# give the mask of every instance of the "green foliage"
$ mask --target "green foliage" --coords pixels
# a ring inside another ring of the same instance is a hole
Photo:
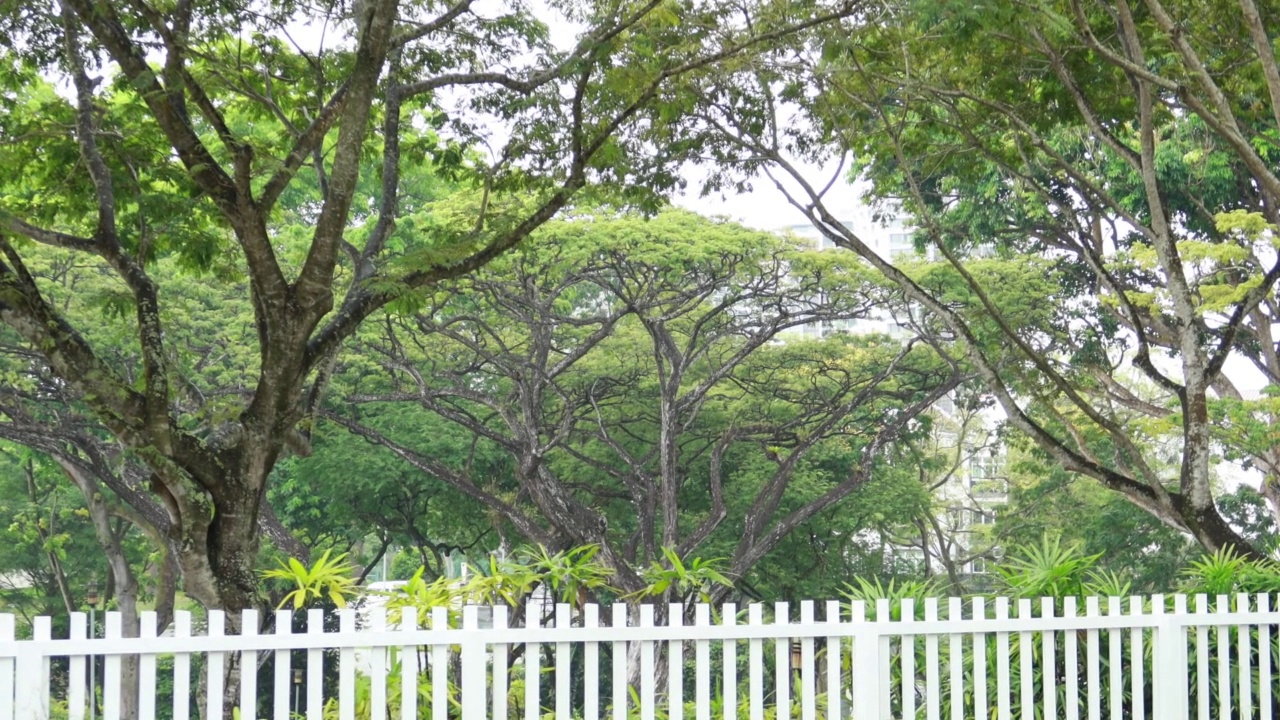
[[[1093,576],[1091,570],[1102,554],[1084,555],[1079,545],[1063,545],[1058,537],[1045,535],[1039,546],[1027,547],[1010,556],[996,569],[1007,590],[1015,597],[1026,598],[1083,596],[1089,594],[1090,581]]]
[[[300,609],[313,600],[327,598],[340,608],[345,608],[355,589],[355,580],[352,576],[353,566],[345,561],[346,553],[331,557],[331,551],[326,550],[309,568],[294,558],[278,562],[278,567],[261,572],[263,579],[282,580],[295,586],[278,605],[282,608],[292,602],[295,609]]]
[[[1224,547],[1193,562],[1182,571],[1183,584],[1182,591],[1190,594],[1231,595],[1234,603],[1234,595],[1238,593],[1265,593],[1272,594],[1280,592],[1280,563],[1269,559],[1256,559],[1245,556],[1232,547]]]
[[[711,602],[711,591],[717,588],[731,588],[734,583],[718,569],[724,562],[720,559],[709,559],[693,558],[686,564],[673,549],[664,547],[662,551],[667,564],[655,562],[646,569],[642,576],[647,585],[644,589],[632,595],[632,597],[658,597],[670,592],[676,597],[696,599],[702,602]]]

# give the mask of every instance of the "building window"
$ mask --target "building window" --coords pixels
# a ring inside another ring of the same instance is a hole
[[[888,244],[889,255],[891,259],[905,255],[915,255],[916,249],[911,234],[904,232],[889,233],[889,246]]]
[[[975,456],[970,462],[970,489],[975,497],[1002,497],[1008,494],[1008,483],[1007,478],[1003,476],[1000,459],[993,452],[989,455]]]
[[[982,575],[987,574],[987,562],[985,558],[981,557],[977,557],[972,560],[970,566],[972,575]]]
[[[972,525],[994,525],[996,518],[996,511],[993,509],[976,509],[972,511]]]

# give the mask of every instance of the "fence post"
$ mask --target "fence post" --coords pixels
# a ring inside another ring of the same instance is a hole
[[[31,644],[19,642],[16,663],[16,678],[17,720],[44,720],[49,717],[50,685],[49,661],[42,651],[31,649]],[[33,641],[46,641],[51,639],[51,618],[44,616],[34,618],[33,627]]]
[[[1189,701],[1188,660],[1186,629],[1180,618],[1186,614],[1186,596],[1176,595],[1173,614],[1165,614],[1163,595],[1154,595],[1152,599],[1152,612],[1158,618],[1154,634],[1153,691],[1153,717],[1171,720],[1184,720],[1188,719]]]
[[[851,680],[853,685],[853,720],[882,720],[882,711],[880,707],[881,695],[879,636],[877,625],[867,621],[865,602],[855,600],[851,605],[851,613],[854,626],[854,648],[851,656],[852,664]]]
[[[465,605],[462,610],[461,660],[460,695],[462,720],[484,720],[487,716],[486,671],[486,645],[484,637],[478,632],[478,607],[474,605]]]

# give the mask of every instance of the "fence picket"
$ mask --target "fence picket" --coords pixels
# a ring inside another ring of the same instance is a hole
[[[571,720],[571,644],[566,642],[557,642],[554,647],[554,656],[555,706],[555,716],[557,720]],[[559,603],[555,606],[554,627],[558,629],[571,627],[572,623],[570,606],[565,603]]]
[[[1238,667],[1239,697],[1238,701],[1239,718],[1252,718],[1252,689],[1253,679],[1251,667],[1251,634],[1249,626],[1242,626],[1237,629],[1238,647]],[[1250,596],[1244,592],[1237,595],[1237,612],[1248,612],[1250,608]]]
[[[710,659],[711,642],[704,639],[700,639],[695,642],[695,691],[694,695],[696,714],[695,720],[711,720],[711,712],[710,676],[711,672]],[[699,603],[695,608],[694,623],[696,627],[706,627],[710,625],[710,606],[704,603]]]
[[[799,642],[801,646],[801,654],[800,683],[797,691],[800,695],[802,720],[816,720],[816,687],[814,667],[814,637],[805,635]],[[803,627],[811,627],[814,623],[814,605],[812,601],[807,600],[801,602],[800,615],[800,622]]]
[[[323,711],[324,673],[324,658],[322,650],[317,646],[308,650],[307,655],[307,687],[306,716],[307,720],[321,720]],[[324,634],[324,611],[317,609],[310,609],[307,616],[307,636],[317,636]]]
[[[373,647],[368,649],[370,693],[370,720],[386,720],[387,702],[387,647]],[[378,633],[386,632],[387,627],[386,607],[382,604],[369,609],[368,621],[370,631]]]
[[[628,671],[628,645],[624,642],[614,642],[611,649],[612,657],[612,694],[613,720],[627,720],[629,700]],[[624,628],[628,626],[628,607],[623,603],[614,603],[611,615],[611,627]],[[502,717],[495,714],[495,718]]]
[[[174,720],[188,720],[190,713],[190,654],[186,652],[177,652],[174,657],[173,684],[174,688],[172,713]],[[184,642],[191,637],[191,615],[189,611],[182,610],[174,612],[174,638]]]
[[[246,648],[241,650],[239,654],[240,672],[240,694],[239,707],[241,720],[252,720],[257,717],[256,710],[257,691],[256,687],[257,675],[257,650]],[[253,609],[247,609],[242,612],[241,619],[241,636],[246,638],[248,643],[252,643],[252,637],[257,635],[259,630],[258,611]]]
[[[964,720],[965,705],[964,700],[963,636],[958,632],[949,633],[949,643],[948,654],[950,673],[948,688],[951,701],[951,720]],[[963,619],[962,600],[958,597],[950,597],[948,601],[948,620],[960,625]]]
[[[1258,626],[1259,642],[1259,707],[1261,720],[1273,720],[1272,657],[1270,635],[1270,626],[1264,623]],[[1257,608],[1258,612],[1265,614],[1270,612],[1270,597],[1268,593],[1259,593],[1257,597]]]
[[[656,714],[655,641],[645,639],[640,641],[640,712],[641,720],[654,720]],[[654,607],[651,603],[640,605],[639,624],[641,628],[652,628],[654,624]]]
[[[18,720],[43,720],[49,716],[49,658],[42,654],[34,653],[29,656],[20,656],[15,668],[17,676],[16,687],[16,712]],[[48,641],[51,637],[51,617],[37,616],[33,621],[33,630],[32,637],[34,641]],[[117,615],[116,630],[119,638],[119,621]],[[110,720],[118,720],[118,701],[117,704],[117,717]],[[117,672],[117,699],[119,677]]]
[[[1123,720],[1123,699],[1122,656],[1121,652],[1122,632],[1115,629],[1107,630],[1109,647],[1110,675],[1110,707],[1112,720]],[[1108,616],[1121,616],[1121,603],[1119,597],[1109,597],[1108,602]]]
[[[723,643],[722,649],[723,659],[722,696],[723,696],[723,718],[737,718],[738,693],[737,674],[737,640],[727,639]],[[737,621],[737,606],[733,603],[725,603],[721,609],[721,625],[727,628],[735,627]],[[838,682],[834,687],[839,691]]]
[[[891,666],[891,643],[892,639],[889,633],[883,632],[878,632],[879,637],[876,642],[877,653],[874,659],[868,661],[868,666],[875,665],[875,670],[868,682],[878,689],[878,704],[873,711],[873,717],[883,717],[889,714],[892,699],[891,692],[892,677]],[[876,602],[876,621],[882,627],[891,622],[891,612],[890,601],[886,598],[879,598]]]
[[[15,712],[15,677],[16,663],[14,657],[0,657],[0,720],[13,720]],[[11,614],[0,614],[0,643],[12,643],[15,638],[15,617]]]
[[[974,691],[974,718],[988,718],[987,697],[986,633],[974,633],[972,640]],[[986,618],[985,601],[983,597],[974,597],[971,601],[971,608],[972,618],[977,620]]]
[[[774,606],[774,626],[776,630],[774,644],[775,706],[776,720],[790,720],[790,671],[791,639],[786,636],[789,629],[783,626],[789,625],[789,606],[787,602],[776,602]]]
[[[461,711],[461,720],[485,720],[487,706],[486,647],[483,639],[478,636],[479,622],[478,612],[479,608],[475,605],[469,604],[462,607],[462,625],[463,635],[460,654],[459,700],[462,704]]]
[[[1135,627],[1130,632],[1130,660],[1131,700],[1132,704],[1130,716],[1133,720],[1141,720],[1145,719],[1144,696],[1144,659],[1143,644],[1144,630],[1140,627]],[[1143,599],[1139,597],[1130,597],[1130,616],[1139,616],[1143,615]]]
[[[224,663],[224,652],[210,652],[207,657],[206,671],[207,703],[207,717],[216,718],[223,716],[223,693],[225,676]],[[206,635],[214,638],[223,636],[225,632],[225,613],[220,610],[212,610],[207,613],[207,626]],[[104,696],[104,720],[106,720],[105,701]],[[108,630],[107,637],[111,636]]]
[[[927,720],[940,720],[940,694],[939,667],[939,640],[936,634],[931,633],[925,636],[926,694],[926,712]],[[936,622],[938,618],[938,602],[936,598],[925,598],[925,622]]]
[[[1231,718],[1231,673],[1229,664],[1230,658],[1230,629],[1228,625],[1222,624],[1217,627],[1217,660],[1219,703],[1220,718]],[[1230,614],[1230,602],[1227,595],[1217,595],[1216,600],[1216,610],[1218,615],[1223,616]]]
[[[668,642],[668,686],[667,699],[669,720],[683,720],[683,640],[677,639]],[[668,626],[673,628],[682,627],[684,623],[683,605],[679,603],[671,603],[667,609]]]
[[[139,684],[138,707],[138,718],[151,718],[156,716],[156,654],[143,652],[140,656],[138,679]],[[140,616],[140,627],[139,638],[144,641],[139,645],[146,646],[146,640],[153,639],[157,637],[157,614],[153,611],[143,611]]]
[[[1055,634],[1053,630],[1047,629],[1041,633],[1042,654],[1041,667],[1043,680],[1042,685],[1042,692],[1043,712],[1045,717],[1053,718],[1057,717],[1056,659]],[[1055,614],[1055,602],[1053,598],[1045,597],[1041,599],[1041,618],[1053,618]]]
[[[433,720],[448,720],[449,708],[449,655],[450,649],[448,645],[438,644],[432,646],[430,660],[431,708]],[[429,629],[434,630],[447,630],[449,626],[448,609],[443,607],[432,607],[429,619]],[[534,701],[533,705],[535,712],[539,709],[539,675],[535,674],[533,683]],[[536,671],[539,653],[535,644],[529,651],[531,656],[525,660],[533,663]]]
[[[1023,717],[1031,717],[1034,704],[1034,678],[1032,632],[1028,631],[1021,631],[1018,636],[1019,644],[1020,683],[1019,706]],[[1030,599],[1020,599],[1018,605],[1018,619],[1032,619],[1032,605]]]
[[[583,656],[584,676],[584,720],[599,720],[599,642],[589,641],[584,644]],[[591,604],[583,607],[583,626],[587,628],[599,628],[599,605]],[[495,711],[494,717],[504,717]]]
[[[1066,720],[1079,720],[1079,660],[1078,631],[1068,630],[1063,633],[1063,646],[1065,673],[1064,678],[1065,700],[1065,714]],[[1079,616],[1076,597],[1066,597],[1064,601],[1063,616],[1075,619]]]
[[[914,598],[904,598],[901,602],[901,615],[903,626],[903,635],[901,649],[901,677],[902,717],[914,719],[916,715],[916,702],[915,691],[916,679],[915,660],[917,640],[916,636],[911,633],[915,613]],[[832,713],[832,717],[839,717],[837,713]]]
[[[492,652],[492,718],[507,718],[507,699],[509,690],[508,673],[508,659],[509,645],[505,643],[495,643],[491,646]],[[508,626],[508,609],[504,604],[492,608],[492,624],[496,638],[502,638]],[[404,720],[415,720],[406,715]]]
[[[120,720],[121,714],[122,656],[117,654],[109,654],[104,657],[102,716],[103,720]],[[109,640],[115,640],[123,637],[122,615],[118,612],[107,612],[104,618],[104,637]],[[40,633],[37,625],[36,638],[48,638],[47,634]],[[24,694],[31,684],[25,683],[19,689]],[[47,625],[49,618],[36,618],[37,622],[43,620]],[[38,694],[47,696],[47,688]],[[42,707],[42,713],[47,713],[47,707]]]
[[[753,637],[748,642],[749,665],[748,669],[750,720],[763,720],[764,716],[763,697],[763,640]],[[748,609],[748,623],[753,626],[763,625],[763,607],[758,604],[751,604]]]
[[[338,652],[339,667],[338,686],[338,714],[339,720],[355,720],[355,701],[356,689],[355,666],[355,649],[344,645]],[[338,610],[339,634],[346,636],[354,633],[356,628],[356,618],[353,610],[349,609]]]
[[[1001,631],[996,633],[997,687],[997,704],[998,720],[1011,720],[1010,697],[1011,693],[1010,680],[1010,633]],[[999,620],[1006,620],[1009,616],[1009,598],[999,596],[996,600],[995,617]]]
[[[83,720],[86,710],[86,655],[74,655],[69,658],[68,675],[68,720]],[[87,641],[87,614],[80,612],[74,612],[70,614],[69,640],[83,642]],[[0,634],[0,643],[6,639]],[[0,706],[3,706],[3,698],[0,698]]]
[[[1197,683],[1197,714],[1198,720],[1209,720],[1210,714],[1210,671],[1209,656],[1208,627],[1203,624],[1206,618],[1200,617],[1201,624],[1196,627]],[[1209,611],[1207,595],[1200,594],[1195,597],[1195,611],[1198,616],[1207,615]]]
[[[401,720],[418,720],[419,679],[421,671],[417,646],[407,644],[399,646],[401,669]],[[404,633],[412,633],[420,627],[417,607],[409,606],[400,608],[399,628]],[[501,665],[502,676],[505,682],[506,665],[504,661]],[[503,619],[505,624],[505,607],[503,607]],[[497,665],[495,665],[495,679],[498,673]],[[494,717],[506,717],[496,713]],[[495,628],[497,614],[495,610]]]
[[[1101,692],[1099,631],[1095,628],[1091,628],[1086,631],[1087,660],[1086,669],[1086,684],[1088,700],[1088,720],[1101,720]],[[1086,601],[1086,618],[1095,618],[1100,615],[1099,598],[1090,596]]]
[[[273,720],[290,720],[290,701],[291,697],[290,684],[292,673],[292,662],[291,651],[284,649],[274,651],[273,682]],[[291,610],[285,609],[278,609],[275,614],[274,634],[278,636],[292,636],[293,614]]]

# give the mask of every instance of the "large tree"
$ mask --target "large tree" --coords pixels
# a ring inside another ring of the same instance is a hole
[[[748,2],[741,17],[725,18],[718,3],[641,1],[555,3],[542,9],[582,29],[571,47],[557,47],[549,26],[522,5],[482,10],[470,0],[446,3],[387,0],[323,4],[67,0],[57,5],[4,4],[0,160],[10,171],[0,183],[0,322],[18,334],[33,353],[151,473],[151,483],[169,514],[187,593],[207,606],[237,611],[255,603],[258,516],[270,472],[288,444],[305,451],[309,417],[343,341],[373,312],[409,292],[470,272],[517,243],[563,208],[588,182],[623,189],[631,202],[646,203],[676,182],[671,163],[693,148],[669,131],[688,104],[673,82],[768,49],[784,36],[853,12],[849,3]],[[252,352],[231,411],[207,417],[186,390],[191,370],[175,360],[168,343],[165,312],[169,290],[150,270],[163,257],[240,274],[253,315]],[[142,366],[135,382],[121,374],[54,301],[29,265],[44,246],[56,246],[109,269],[117,279]],[[417,183],[404,188],[402,179],[426,166],[483,196],[462,233],[438,232]],[[516,193],[525,203],[498,202]]]
[[[1166,0],[991,0],[962,6],[895,0],[793,51],[786,59],[697,90],[705,107],[699,122],[721,141],[719,158],[729,165],[767,171],[822,233],[871,262],[965,346],[966,355],[1012,424],[1065,469],[1096,479],[1209,548],[1250,545],[1216,507],[1211,469],[1221,458],[1244,459],[1267,474],[1260,490],[1278,511],[1274,402],[1250,397],[1250,374],[1273,384],[1280,376],[1274,327],[1280,267],[1273,242],[1280,219],[1280,179],[1274,169],[1280,125],[1280,77],[1272,41],[1277,8],[1252,1],[1194,3]],[[798,160],[832,160],[851,155],[877,196],[916,220],[919,239],[951,270],[952,280],[939,286],[874,253],[860,234],[841,224],[824,201],[832,184],[805,172]],[[1053,310],[1037,324],[1022,323],[1001,296],[1008,288],[990,266],[998,262],[1039,264],[1055,283],[1036,289],[1033,301]],[[1169,447],[1177,459],[1167,473],[1158,461]]]
[[[471,277],[447,285],[425,306],[393,314],[363,333],[361,359],[380,357],[390,377],[372,382],[324,415],[481,503],[522,539],[555,548],[595,544],[619,588],[632,594],[645,588],[644,572],[654,563],[668,563],[664,549],[684,559],[714,547],[725,554],[727,573],[743,578],[790,534],[839,506],[874,475],[899,439],[920,431],[924,411],[963,376],[958,366],[940,360],[932,345],[904,329],[899,336],[836,334],[824,340],[807,339],[800,330],[867,318],[896,302],[897,296],[870,277],[862,263],[799,247],[794,241],[677,211],[656,216],[579,218],[549,225],[529,243]],[[475,439],[460,447],[449,437],[417,438],[404,432],[405,406],[417,407],[456,426]]]

